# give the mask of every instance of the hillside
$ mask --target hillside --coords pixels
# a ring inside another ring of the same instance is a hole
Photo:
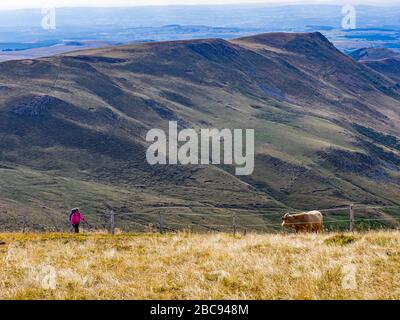
[[[386,77],[344,55],[319,33],[272,33],[232,40],[208,39],[140,44],[76,52],[35,60],[0,62],[0,224],[9,228],[17,226],[8,217],[24,215],[35,228],[41,229],[47,226],[65,227],[66,210],[78,206],[91,214],[110,211],[173,212],[231,213],[241,210],[258,213],[290,207],[305,209],[339,206],[353,202],[368,204],[400,204],[399,146],[400,126],[399,118],[400,86]],[[149,166],[145,160],[145,133],[152,128],[166,128],[168,120],[177,120],[181,128],[256,128],[256,163],[254,175],[248,177],[237,177],[230,166]]]
[[[366,48],[357,50],[349,55],[356,60],[380,73],[384,74],[395,82],[400,83],[400,53],[394,51],[389,49],[381,48]]]
[[[0,299],[59,299],[63,300],[108,299],[194,299],[227,299],[231,300],[274,299],[321,299],[325,300],[352,299],[388,299],[398,300],[400,296],[400,276],[399,272],[400,240],[399,232],[380,232],[343,235],[282,235],[278,234],[262,235],[251,234],[235,237],[225,234],[169,234],[162,236],[144,234],[138,235],[121,235],[114,237],[103,235],[33,234],[0,234],[0,238],[8,243],[0,247],[0,268],[4,271],[0,285]]]
[[[391,58],[395,58],[399,56],[400,54],[392,50],[385,48],[364,48],[353,51],[350,55],[353,59],[354,59],[358,61],[362,61],[381,60]]]

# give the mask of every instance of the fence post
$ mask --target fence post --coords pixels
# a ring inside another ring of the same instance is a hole
[[[350,220],[350,227],[349,225],[350,232],[353,232],[354,230],[354,217],[355,219],[354,212],[354,205],[352,204],[351,203],[349,208]]]
[[[237,229],[236,231],[237,228],[236,223],[236,215],[233,215],[233,235],[236,236]]]
[[[23,216],[23,233],[25,233],[27,228],[27,223],[26,216]]]
[[[115,213],[112,209],[111,214],[111,234],[114,235],[115,235]]]
[[[161,235],[163,232],[163,225],[164,223],[163,218],[163,214],[164,213],[160,212],[159,217],[159,228]]]

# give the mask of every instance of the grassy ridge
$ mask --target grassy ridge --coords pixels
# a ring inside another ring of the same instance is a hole
[[[126,234],[113,237],[100,234],[83,235],[55,234],[0,234],[0,239],[7,243],[0,247],[0,269],[4,271],[0,284],[0,299],[400,299],[400,232],[371,232],[349,235],[326,234],[322,235],[268,235],[250,234],[236,237],[226,234],[193,234],[187,233],[159,235],[144,235]]]

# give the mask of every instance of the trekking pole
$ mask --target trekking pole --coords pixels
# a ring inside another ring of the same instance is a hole
[[[88,222],[85,220],[85,222],[90,229],[93,229],[92,225]]]

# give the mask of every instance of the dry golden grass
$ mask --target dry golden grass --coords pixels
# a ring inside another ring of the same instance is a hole
[[[114,237],[99,234],[83,235],[55,234],[0,234],[0,239],[7,243],[0,247],[0,299],[298,299],[400,299],[400,232],[382,232],[338,236],[333,234],[317,235],[263,235],[251,234],[236,237],[226,234],[192,234],[188,233],[159,235],[118,235]]]

